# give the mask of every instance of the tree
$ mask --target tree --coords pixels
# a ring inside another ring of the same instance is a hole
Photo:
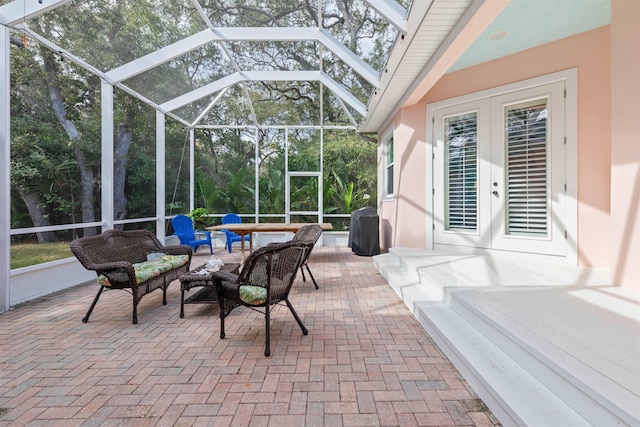
[[[24,151],[14,150],[15,188],[37,224],[76,222],[79,215],[83,222],[94,222],[100,211],[99,195],[100,175],[100,81],[96,76],[71,64],[56,53],[31,42],[26,46],[14,35],[12,99],[13,137],[36,146]],[[166,0],[110,1],[88,0],[52,11],[28,22],[29,27],[105,72],[202,29],[202,21],[189,2]],[[126,85],[159,104],[241,69],[293,70],[320,69],[339,81],[365,102],[371,87],[332,53],[313,42],[276,42],[242,43],[214,42],[125,81]],[[211,210],[254,212],[256,186],[260,192],[261,212],[281,213],[284,203],[284,132],[267,128],[251,129],[201,130],[196,150],[199,192],[197,200]],[[226,0],[210,0],[203,7],[214,25],[257,26],[320,26],[375,67],[385,61],[382,53],[396,31],[359,0],[324,3],[320,23],[316,1],[275,0],[271,2],[249,0],[233,6]],[[254,82],[232,87],[206,116],[203,123],[234,124],[266,124],[317,125],[320,120],[349,125],[350,121],[335,97],[317,82]],[[115,219],[149,216],[154,213],[155,160],[154,111],[129,95],[118,91],[114,100],[115,125],[114,207]],[[337,151],[324,159],[335,161],[331,168],[325,167],[325,178],[336,191],[351,192],[350,207],[364,188],[375,188],[375,158],[360,163],[345,160],[352,154],[345,138],[343,151],[350,153],[343,161]],[[168,202],[173,207],[185,206],[188,199],[186,180],[181,177],[182,154],[186,139],[184,126],[167,121],[167,181],[176,191]],[[32,125],[27,118],[37,112],[59,144],[66,147],[58,161],[65,166],[52,178],[44,170],[28,167],[32,155],[56,157],[53,153],[42,149],[42,137],[26,139]],[[319,168],[318,136],[308,140],[302,131],[290,134],[289,162],[295,168]],[[175,111],[187,120],[194,120],[213,98],[216,93]],[[24,187],[26,178],[49,186],[50,192]],[[320,118],[320,98],[324,99],[324,117]],[[257,184],[254,169],[256,160],[259,171]],[[65,186],[58,184],[66,172]]]

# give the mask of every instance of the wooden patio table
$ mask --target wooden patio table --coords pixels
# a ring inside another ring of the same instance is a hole
[[[230,223],[207,227],[207,230],[214,231],[228,230],[236,233],[241,236],[241,246],[243,261],[245,260],[245,244],[244,235],[251,234],[257,232],[296,232],[303,226],[311,224],[312,223]],[[323,231],[328,231],[332,230],[332,223],[320,223],[319,225],[322,227]],[[250,253],[252,250],[252,243],[253,239],[249,239],[250,247]]]

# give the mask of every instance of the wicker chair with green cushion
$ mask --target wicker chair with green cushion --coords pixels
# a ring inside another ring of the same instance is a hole
[[[189,271],[192,249],[187,246],[163,246],[153,233],[145,230],[128,231],[110,230],[99,235],[74,239],[70,245],[71,251],[86,269],[95,271],[100,288],[82,322],[87,322],[102,293],[108,290],[117,289],[126,290],[133,295],[133,323],[138,324],[137,306],[143,296],[157,289],[163,289],[163,305],[167,304],[166,292],[170,283]]]
[[[300,268],[302,273],[303,281],[306,281],[304,270],[305,266],[308,273],[314,284],[316,289],[320,289],[309,268],[308,263],[309,257],[315,245],[322,233],[322,227],[318,224],[309,224],[298,229],[293,238],[293,241],[302,241],[311,243],[311,246],[304,256]]]
[[[221,324],[220,337],[225,338],[225,319],[234,308],[242,306],[250,308],[261,313],[265,316],[265,356],[270,356],[270,313],[275,305],[284,302],[290,310],[305,336],[309,333],[288,298],[289,293],[305,253],[310,249],[310,243],[302,241],[291,241],[283,243],[270,244],[251,253],[247,259],[239,275],[219,271],[212,274],[217,285]]]

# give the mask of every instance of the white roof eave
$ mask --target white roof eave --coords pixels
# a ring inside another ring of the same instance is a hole
[[[367,115],[358,128],[359,132],[366,133],[381,132],[402,108],[417,103],[446,72],[491,22],[499,15],[510,0],[461,0],[454,2],[446,0],[433,0],[429,2],[415,2],[408,16],[409,30],[407,36],[398,38],[390,54],[389,59],[381,80],[381,88],[373,92],[367,106]]]

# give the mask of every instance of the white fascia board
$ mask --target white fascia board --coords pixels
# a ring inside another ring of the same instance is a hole
[[[159,108],[162,112],[167,112],[175,110],[191,103],[197,100],[236,84],[247,79],[241,77],[240,73],[234,73],[230,75],[180,96],[175,98],[160,105]]]
[[[406,34],[408,26],[407,21],[407,10],[405,9],[394,0],[364,0],[368,4],[400,31]]]
[[[72,0],[47,0],[40,3],[35,0],[16,0],[0,7],[0,24],[8,26],[13,26],[40,15],[70,2]]]
[[[357,73],[367,80],[371,84],[378,89],[380,85],[380,74],[365,62],[352,51],[346,47],[336,39],[326,30],[320,30],[318,38],[319,42],[329,49]]]
[[[346,102],[350,105],[359,113],[363,116],[366,116],[366,106],[360,101],[350,92],[345,88],[327,75],[323,73],[321,75],[320,81],[328,88],[337,96]]]

